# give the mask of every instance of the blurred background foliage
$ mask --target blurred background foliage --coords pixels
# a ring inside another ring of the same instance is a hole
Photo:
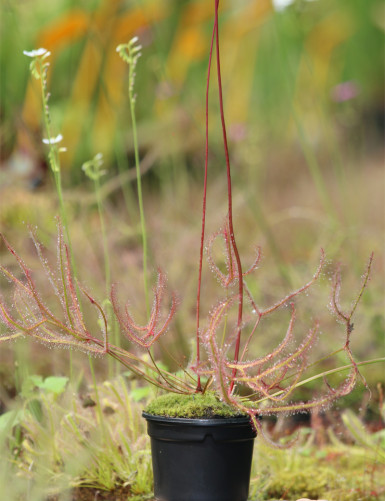
[[[3,1],[1,7],[1,155],[3,163],[41,160],[41,119],[40,92],[35,82],[29,78],[28,65],[22,50],[43,47],[52,52],[50,80],[53,121],[64,137],[68,152],[62,159],[72,182],[80,182],[80,165],[100,150],[113,170],[131,150],[125,68],[114,49],[137,34],[143,47],[143,57],[137,77],[139,134],[143,152],[151,151],[158,157],[177,155],[189,158],[202,149],[205,79],[212,20],[212,3],[205,0],[86,0],[79,2],[60,0],[48,5],[43,1]],[[301,141],[326,150],[324,154],[334,155],[335,143],[341,135],[352,138],[356,151],[383,129],[383,101],[384,53],[383,49],[384,7],[380,0],[274,0],[227,0],[222,2],[221,36],[226,99],[226,113],[231,141],[246,144],[243,161],[256,169],[264,149],[284,150],[287,145]],[[213,120],[212,135],[218,135],[218,125]],[[216,100],[212,99],[211,106],[216,110]]]
[[[144,199],[152,273],[159,264],[167,274],[170,289],[178,292],[182,300],[169,333],[160,341],[167,357],[162,362],[174,370],[191,360],[195,315],[204,152],[205,85],[215,0],[0,0],[0,229],[28,264],[47,304],[53,304],[49,285],[44,281],[26,223],[36,226],[46,257],[55,263],[57,198],[45,156],[40,87],[30,76],[24,51],[43,47],[51,51],[48,83],[54,136],[61,132],[67,152],[62,156],[64,197],[78,279],[109,312],[102,232],[96,197],[81,165],[101,151],[107,173],[100,180],[112,282],[120,282],[121,297],[129,300],[135,318],[145,317],[140,225],[136,190],[134,153],[128,97],[128,70],[115,49],[137,35],[143,48],[137,67],[136,106]],[[295,334],[300,340],[316,317],[322,325],[314,357],[320,359],[345,343],[344,334],[328,310],[331,277],[337,261],[342,261],[342,307],[348,308],[356,293],[370,253],[374,251],[372,278],[355,317],[351,346],[358,361],[385,356],[385,297],[384,55],[385,3],[381,0],[221,0],[220,29],[224,98],[232,165],[235,231],[245,268],[253,262],[257,243],[263,251],[261,267],[246,282],[260,306],[268,306],[309,280],[317,267],[322,246],[329,260],[311,295],[299,299]],[[135,492],[150,492],[148,455],[138,413],[126,420],[130,409],[126,381],[118,386],[127,397],[123,406],[109,381],[99,391],[111,439],[99,433],[99,422],[86,402],[92,377],[85,355],[55,350],[24,340],[0,347],[0,413],[33,405],[40,413],[46,406],[52,428],[41,424],[38,415],[11,431],[0,427],[0,455],[28,471],[15,482],[8,482],[15,471],[11,463],[0,470],[0,483],[4,492],[28,492],[29,499],[38,499],[53,478],[55,487],[68,485],[68,478],[77,481],[86,464],[89,484],[111,486],[110,470],[120,471],[125,484],[135,470]],[[336,449],[320,449],[324,428],[334,429],[343,408],[352,408],[369,423],[368,432],[383,428],[383,362],[361,367],[372,394],[361,384],[325,416],[305,416],[320,439],[291,451],[266,451],[259,441],[257,455],[264,459],[253,473],[252,489],[269,489],[269,496],[297,498],[328,476],[330,485],[335,485],[334,499],[363,499],[383,473],[378,466],[379,436],[370,435],[345,413],[349,429],[359,429],[357,445],[342,456],[339,433],[331,442]],[[227,210],[224,162],[215,77],[210,88],[210,131],[207,236],[223,224]],[[290,312],[283,308],[260,332],[253,349],[261,357],[278,345],[285,333]],[[79,450],[80,440],[70,429],[63,447],[63,415],[72,409],[80,423],[84,414],[90,413],[91,445]],[[72,367],[80,395],[69,389],[61,403],[47,386],[43,392],[43,376],[69,375]],[[223,294],[204,266],[202,318]],[[122,371],[103,359],[93,361],[99,382]],[[314,367],[317,372],[349,363],[340,353]],[[299,389],[296,399],[313,398],[321,389],[318,381]],[[18,276],[20,269],[0,242],[0,261]],[[125,426],[124,440],[133,455],[117,463],[122,449],[114,437]],[[83,304],[84,314],[96,328],[95,310]],[[10,284],[0,275],[0,294],[7,296]],[[345,374],[338,374],[328,382],[337,385]],[[130,397],[135,398],[135,381],[130,381]],[[113,337],[119,342],[116,324],[111,322]],[[36,460],[34,484],[29,475]],[[60,449],[63,458],[49,457]],[[377,451],[371,464],[370,448]],[[303,492],[293,490],[304,482]],[[316,453],[323,463],[315,463]]]
[[[80,166],[101,151],[108,171],[102,185],[114,279],[125,276],[126,297],[143,298],[137,287],[141,264],[132,139],[127,87],[127,68],[116,52],[116,46],[138,35],[144,50],[137,68],[137,115],[146,212],[151,234],[150,245],[153,258],[167,270],[172,288],[183,292],[182,318],[172,328],[180,347],[189,345],[183,334],[193,327],[201,193],[204,159],[204,94],[213,16],[213,2],[206,0],[19,0],[2,0],[0,10],[0,117],[0,228],[13,241],[21,237],[28,254],[32,248],[20,234],[24,221],[39,225],[39,237],[47,244],[54,238],[56,204],[44,155],[40,89],[27,70],[29,62],[22,51],[43,47],[51,51],[49,79],[53,134],[63,133],[63,179],[67,207],[81,278],[104,295],[102,246],[96,204]],[[370,252],[375,251],[373,281],[365,295],[356,343],[360,357],[382,356],[384,343],[384,183],[383,160],[384,107],[384,44],[385,10],[382,0],[222,0],[221,5],[220,33],[226,116],[233,169],[236,228],[244,258],[252,260],[253,244],[261,244],[268,262],[250,288],[265,303],[307,279],[317,263],[321,245],[329,257],[345,261],[345,295],[356,289]],[[212,80],[210,102],[210,148],[209,231],[217,230],[226,213],[221,139],[216,82]],[[384,376],[382,366],[371,369],[374,383]],[[2,258],[7,265],[9,257],[3,252]],[[318,315],[328,315],[326,306]]]

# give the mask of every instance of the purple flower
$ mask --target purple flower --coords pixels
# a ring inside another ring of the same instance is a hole
[[[351,100],[357,97],[360,91],[359,87],[355,82],[351,81],[347,81],[339,84],[334,87],[331,91],[331,97],[333,101],[338,102],[343,102]]]

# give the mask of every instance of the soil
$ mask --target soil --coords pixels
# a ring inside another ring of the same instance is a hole
[[[131,491],[129,487],[120,487],[111,491],[105,491],[100,489],[88,487],[77,487],[72,490],[68,499],[68,501],[127,501],[131,495]],[[61,496],[55,496],[50,496],[46,501],[59,501]],[[147,501],[155,501],[154,499],[150,499]]]
[[[127,487],[123,487],[119,489],[112,491],[103,491],[98,489],[85,487],[80,487],[72,490],[70,501],[128,501],[130,494],[130,489]],[[58,496],[48,497],[47,501],[59,501],[60,498]],[[306,498],[302,498],[297,501],[312,501]],[[156,501],[153,497],[147,501]],[[322,501],[327,501],[325,500],[319,500]]]

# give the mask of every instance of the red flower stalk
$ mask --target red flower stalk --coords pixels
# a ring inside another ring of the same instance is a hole
[[[205,163],[205,176],[203,201],[202,224],[201,240],[198,282],[197,309],[197,329],[196,333],[197,339],[197,367],[200,362],[199,329],[200,300],[204,234],[205,230],[206,208],[207,184],[208,160],[208,97],[211,63],[215,39],[218,89],[223,142],[226,164],[227,188],[228,196],[227,200],[228,206],[227,222],[229,230],[229,237],[231,245],[230,255],[234,255],[235,259],[238,277],[242,277],[242,266],[234,234],[232,207],[232,195],[231,172],[225,120],[224,114],[222,84],[220,60],[219,37],[219,23],[218,18],[219,0],[215,0],[215,8],[214,23],[209,58],[209,63],[206,90],[206,140]],[[243,281],[239,279],[238,302],[237,338],[235,345],[235,360],[239,356],[243,311]],[[198,375],[198,382],[197,391],[201,390],[200,380]],[[233,375],[235,377],[235,370]]]

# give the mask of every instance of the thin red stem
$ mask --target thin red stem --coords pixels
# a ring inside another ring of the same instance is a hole
[[[206,108],[205,113],[206,117],[205,128],[205,166],[204,183],[203,198],[202,217],[201,240],[199,259],[199,266],[198,283],[196,315],[197,316],[196,321],[197,325],[196,330],[196,340],[197,360],[196,364],[199,368],[200,360],[200,338],[199,334],[200,320],[200,309],[201,287],[202,277],[203,255],[205,231],[206,215],[207,189],[208,165],[208,127],[209,109],[208,105],[209,99],[209,88],[212,58],[215,35],[217,28],[217,19],[215,19],[214,24],[211,42],[209,57],[206,88]],[[199,374],[198,376],[196,392],[202,392],[201,379]]]
[[[241,331],[243,312],[243,278],[241,261],[235,239],[233,226],[232,205],[232,196],[231,173],[227,137],[224,113],[223,104],[222,82],[221,77],[219,39],[219,31],[218,16],[219,0],[215,0],[215,20],[214,24],[216,37],[216,48],[217,70],[218,90],[219,96],[220,112],[222,127],[226,165],[227,179],[228,203],[228,219],[230,234],[230,238],[236,260],[239,283],[238,293],[239,297],[238,302],[238,310],[237,333],[234,356],[234,360],[237,362],[239,358]],[[236,369],[233,369],[232,380],[230,387],[230,394],[233,390],[234,386],[234,378],[236,374]]]

